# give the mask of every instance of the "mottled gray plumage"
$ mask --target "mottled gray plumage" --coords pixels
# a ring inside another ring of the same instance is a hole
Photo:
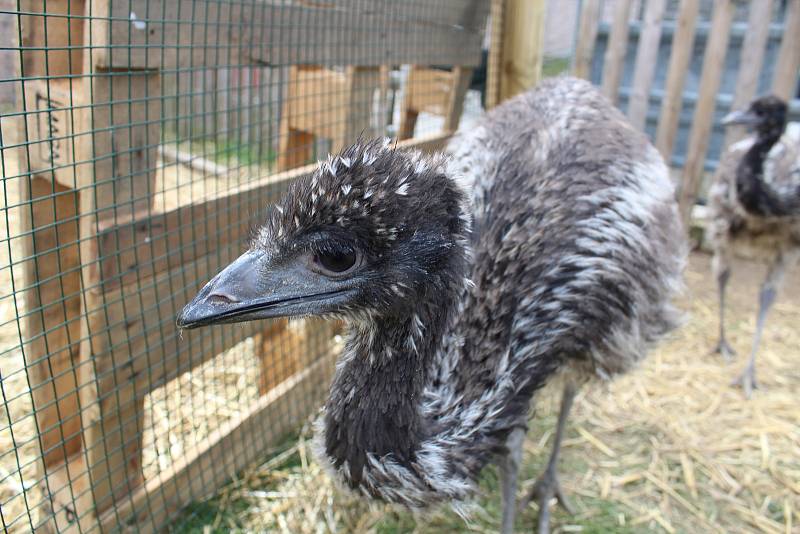
[[[429,157],[374,142],[356,145],[320,166],[312,177],[296,182],[255,236],[249,252],[209,284],[178,320],[186,328],[216,322],[305,313],[332,315],[346,320],[350,328],[318,433],[318,456],[344,484],[373,497],[419,509],[442,502],[457,503],[473,494],[480,471],[489,461],[507,452],[506,442],[516,429],[525,428],[532,395],[562,369],[583,377],[611,378],[632,368],[644,357],[648,347],[674,326],[676,314],[669,302],[679,285],[685,249],[667,169],[657,152],[592,85],[574,78],[555,78],[489,112],[474,129],[455,137],[446,156]],[[242,284],[282,295],[254,306],[241,296]],[[282,289],[285,284],[303,286],[307,298]],[[294,280],[310,264],[302,283]]]
[[[748,364],[736,383],[744,387],[747,397],[755,386],[754,362],[764,321],[787,269],[796,264],[800,256],[800,124],[787,125],[787,108],[785,103],[774,97],[763,97],[754,101],[747,111],[731,113],[725,122],[747,124],[757,130],[754,134],[732,145],[723,155],[709,191],[710,222],[708,236],[714,251],[713,268],[719,289],[720,339],[715,349],[728,360],[734,353],[725,336],[724,322],[725,292],[731,273],[731,257],[737,253],[769,263],[768,275],[761,289],[756,333]]]

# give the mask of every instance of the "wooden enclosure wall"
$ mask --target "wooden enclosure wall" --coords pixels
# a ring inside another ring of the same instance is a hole
[[[334,350],[332,327],[310,322],[301,341],[286,346],[286,322],[222,328],[183,337],[173,324],[177,312],[206,281],[241,252],[252,218],[284,191],[289,182],[314,170],[309,149],[316,138],[328,138],[336,149],[364,133],[374,96],[384,99],[388,68],[413,64],[402,113],[406,124],[400,148],[440,149],[457,126],[471,69],[479,63],[488,0],[436,0],[427,9],[415,3],[372,2],[369,10],[359,0],[272,3],[139,0],[23,0],[19,8],[21,74],[19,144],[25,275],[24,351],[41,448],[41,489],[46,501],[35,526],[61,532],[111,530],[121,525],[157,531],[188,502],[203,498],[297,427],[321,401],[333,368]],[[254,335],[261,363],[258,400],[188,449],[168,468],[146,478],[141,445],[147,421],[144,407],[147,396]],[[264,142],[279,149],[274,167],[255,156],[228,164],[191,151],[207,141],[198,129],[215,134],[233,132],[237,151],[265,152]],[[191,85],[198,76],[220,88],[243,72],[252,109],[242,109],[242,100],[217,101],[220,92],[208,93]],[[446,117],[442,134],[415,138],[411,116],[430,110]],[[281,120],[279,144],[261,130],[271,109],[274,102]],[[167,191],[163,185],[177,165],[191,170],[190,180]],[[268,68],[276,83],[265,86],[256,77]],[[450,70],[429,71],[431,65],[448,65]]]

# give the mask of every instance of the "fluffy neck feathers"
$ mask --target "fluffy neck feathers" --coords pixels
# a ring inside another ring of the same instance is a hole
[[[780,139],[785,127],[785,123],[758,132],[756,140],[747,152],[739,165],[736,176],[737,198],[746,211],[754,215],[763,216],[782,216],[791,215],[794,208],[773,189],[771,185],[764,180],[764,172],[765,162],[771,150]]]
[[[346,485],[379,499],[419,508],[446,501],[456,504],[474,491],[480,471],[497,454],[504,450],[506,437],[513,428],[525,424],[530,396],[555,371],[553,359],[536,369],[530,368],[537,358],[513,359],[497,351],[507,351],[511,322],[496,317],[497,328],[475,335],[472,315],[493,312],[480,306],[464,273],[471,269],[466,236],[458,236],[451,256],[456,259],[444,277],[432,277],[431,290],[420,297],[412,314],[399,317],[366,316],[351,323],[346,349],[337,367],[322,425],[317,430],[317,454]],[[539,349],[548,351],[547,343],[543,340]]]

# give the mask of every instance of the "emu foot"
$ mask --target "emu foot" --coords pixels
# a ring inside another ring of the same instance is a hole
[[[726,362],[730,362],[736,356],[736,352],[730,345],[725,338],[721,337],[718,342],[716,346],[712,349],[711,354],[720,354]]]
[[[565,495],[560,485],[557,474],[552,470],[546,470],[539,478],[526,496],[521,502],[521,508],[526,507],[532,500],[536,500],[539,508],[537,532],[540,534],[549,534],[550,512],[550,504],[554,497],[558,504],[569,514],[574,514],[574,509],[572,505]]]
[[[736,379],[732,381],[731,385],[741,387],[743,390],[746,398],[750,399],[754,389],[759,389],[755,376],[755,370],[753,366],[748,365],[740,375]]]

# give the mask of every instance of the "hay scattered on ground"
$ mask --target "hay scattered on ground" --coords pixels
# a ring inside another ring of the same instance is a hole
[[[686,324],[655,352],[641,370],[606,387],[592,387],[581,392],[571,417],[561,465],[562,482],[577,508],[575,517],[556,511],[554,525],[559,532],[638,532],[644,530],[674,532],[760,532],[788,534],[800,530],[800,410],[796,407],[800,383],[800,288],[798,272],[791,275],[768,323],[758,361],[758,377],[762,386],[749,401],[728,383],[742,368],[754,327],[756,297],[764,266],[740,262],[733,277],[728,325],[731,341],[741,356],[728,366],[709,353],[717,332],[716,294],[707,255],[695,254],[687,273],[688,293],[679,303],[689,312]],[[489,471],[483,481],[477,509],[468,523],[446,509],[422,518],[378,504],[371,504],[338,490],[309,455],[307,428],[298,441],[224,489],[199,515],[196,508],[188,519],[190,527],[204,524],[207,531],[237,528],[286,532],[495,532],[499,523],[499,495],[496,473]],[[544,391],[528,438],[522,488],[531,487],[546,461],[558,406],[558,390],[551,386]],[[537,507],[531,505],[516,523],[520,531],[532,529]]]

